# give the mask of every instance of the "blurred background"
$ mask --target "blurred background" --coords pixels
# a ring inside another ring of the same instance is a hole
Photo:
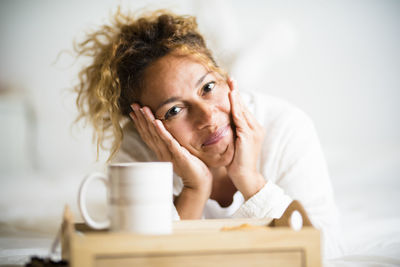
[[[77,216],[76,197],[78,186],[84,175],[95,169],[101,169],[106,155],[101,155],[100,162],[96,162],[96,152],[90,127],[80,124],[74,127],[73,122],[77,115],[72,88],[77,83],[77,74],[84,61],[77,61],[71,52],[73,40],[80,40],[85,32],[109,21],[110,15],[120,6],[124,10],[168,8],[178,13],[196,15],[200,27],[220,63],[238,82],[241,90],[255,90],[283,98],[300,107],[314,120],[329,166],[339,208],[353,207],[347,215],[359,221],[369,220],[385,211],[385,216],[398,216],[398,208],[393,210],[391,203],[399,200],[400,179],[400,104],[400,1],[379,0],[293,1],[220,0],[120,1],[107,0],[85,1],[38,1],[2,0],[0,6],[0,233],[20,229],[56,230],[65,203],[71,205]],[[357,213],[366,204],[371,213]],[[383,193],[375,194],[378,187]]]

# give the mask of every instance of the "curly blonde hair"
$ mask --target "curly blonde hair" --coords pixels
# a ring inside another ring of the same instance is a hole
[[[158,59],[178,49],[180,53],[194,55],[209,67],[225,76],[224,72],[219,69],[208,48],[203,37],[198,31],[196,19],[192,16],[179,16],[165,10],[158,10],[149,14],[136,17],[132,15],[123,15],[119,8],[114,15],[110,25],[104,25],[99,29],[87,34],[84,41],[74,45],[74,49],[78,56],[85,56],[91,58],[92,62],[81,70],[79,74],[79,83],[75,88],[78,95],[76,102],[79,113],[77,121],[85,118],[94,126],[94,140],[97,144],[97,157],[100,149],[106,149],[105,141],[111,138],[113,142],[108,160],[112,159],[120,147],[123,137],[122,127],[131,110],[130,104],[138,102],[144,86],[142,77],[146,68]]]

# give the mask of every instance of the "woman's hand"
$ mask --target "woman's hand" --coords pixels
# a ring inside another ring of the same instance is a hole
[[[212,181],[212,175],[209,169],[201,160],[190,153],[187,149],[180,145],[178,141],[170,134],[161,121],[155,118],[151,110],[147,107],[140,108],[139,104],[132,104],[133,112],[129,113],[133,120],[142,139],[156,155],[158,160],[172,162],[174,170],[183,180],[184,188],[179,197],[175,200],[175,204],[181,218],[184,219],[198,219],[201,215],[206,201],[209,197],[211,193]]]
[[[244,104],[236,88],[236,82],[229,78],[228,80],[228,84],[231,90],[229,95],[231,104],[231,110],[234,124],[236,128],[235,153],[232,162],[227,168],[229,176],[236,187],[243,195],[246,200],[250,198],[261,189],[266,183],[264,179],[257,169],[257,164],[265,134],[264,128],[259,124],[251,113]]]
[[[209,186],[211,183],[212,176],[207,166],[199,159],[191,154],[186,148],[182,147],[179,143],[166,129],[161,121],[155,118],[151,110],[147,107],[140,108],[138,104],[133,104],[133,111],[130,115],[137,127],[137,129],[144,142],[154,151],[160,161],[168,161],[173,163],[174,171],[176,173],[183,179],[184,186],[193,189],[199,189],[205,186]]]

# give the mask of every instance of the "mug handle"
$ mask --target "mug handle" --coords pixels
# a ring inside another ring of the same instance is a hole
[[[78,204],[81,214],[85,221],[91,228],[98,229],[105,229],[110,227],[110,220],[102,221],[104,222],[98,222],[92,219],[88,212],[86,204],[86,196],[88,187],[91,182],[97,179],[101,181],[105,184],[106,188],[108,188],[108,182],[107,178],[104,174],[100,173],[94,173],[85,177],[85,178],[82,182],[79,189],[78,200]]]

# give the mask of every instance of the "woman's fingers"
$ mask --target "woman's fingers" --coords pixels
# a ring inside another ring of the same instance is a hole
[[[146,143],[156,154],[159,159],[163,161],[168,161],[171,159],[171,155],[168,150],[166,146],[159,136],[156,129],[155,130],[154,121],[155,119],[153,114],[149,108],[147,107],[140,108],[140,106],[136,104],[133,104],[132,107],[134,111],[129,114],[134,121],[137,127],[138,132],[142,138]]]
[[[240,104],[238,102],[235,89],[229,93],[229,96],[231,104],[232,116],[234,123],[237,128],[242,128],[246,127],[246,123],[243,116]]]
[[[164,126],[162,122],[154,117],[153,113],[148,107],[138,108],[138,106],[134,106],[136,120],[140,128],[140,133],[145,142],[148,144],[161,160],[171,160],[173,157],[182,159],[182,155],[185,159],[188,157],[188,153],[184,148],[183,150],[181,146],[178,142]]]
[[[164,141],[168,148],[175,157],[179,157],[183,154],[185,154],[183,150],[182,151],[181,146],[178,142],[164,126],[162,122],[160,120],[156,119],[154,122],[155,127],[157,130],[159,135],[163,141]]]
[[[156,119],[151,111],[148,107],[144,107],[141,109],[136,106],[133,106],[134,111],[130,114],[136,125],[137,125],[138,131],[143,141],[156,153],[159,160],[164,161],[171,161],[173,164],[174,170],[182,179],[185,186],[191,188],[203,188],[211,183],[204,183],[212,177],[206,165],[199,159],[194,156],[178,142],[166,128],[160,120]]]
[[[151,135],[156,147],[155,149],[159,151],[161,153],[163,161],[164,160],[171,160],[171,153],[168,148],[164,141],[163,141],[156,128],[156,123],[155,125],[156,120],[151,110],[147,107],[143,107],[143,113],[148,123],[149,134]]]
[[[237,123],[240,125],[235,125],[240,128],[249,127],[253,130],[257,122],[255,118],[253,115],[246,106],[243,101],[237,89],[237,82],[233,79],[229,77],[228,80],[228,84],[231,90],[230,95],[232,111],[233,119],[234,117],[235,124]]]
[[[236,89],[237,85],[237,84],[236,80],[231,77],[228,77],[227,80],[228,85],[230,89],[230,91],[232,91]]]
[[[134,120],[136,127],[137,125],[138,130],[144,133],[148,131],[148,126],[145,118],[144,117],[143,111],[139,105],[135,103],[131,105],[132,108],[135,116],[135,120]]]
[[[228,83],[231,90],[229,94],[229,97],[231,102],[232,114],[233,119],[237,128],[241,129],[250,128],[248,127],[253,128],[252,115],[245,105],[244,104],[242,98],[241,98],[237,89],[236,81],[230,78],[229,77]]]
[[[255,129],[254,128],[257,123],[257,122],[254,116],[250,111],[246,105],[244,103],[242,98],[241,98],[239,93],[237,91],[236,97],[237,97],[241,111],[242,115],[246,121],[248,125],[251,129]]]
[[[229,97],[231,104],[232,116],[236,127],[241,128],[245,127],[245,122],[243,119],[243,112],[241,106],[239,102],[237,91],[237,84],[235,80],[230,77],[228,77],[227,81],[228,85],[230,88]]]
[[[149,134],[154,137],[157,137],[158,135],[158,134],[155,128],[154,123],[155,118],[151,110],[147,107],[142,107],[143,115],[145,118],[148,125]]]
[[[135,112],[131,116],[137,126],[139,132],[146,143],[152,143],[152,148],[155,150],[166,147],[170,149],[176,149],[179,144],[165,128],[160,120],[156,120],[151,110],[147,107],[140,108],[139,104],[133,104],[132,108]]]
[[[240,97],[239,97],[237,89],[237,84],[235,80],[230,77],[229,77],[227,81],[230,88],[230,91],[229,96],[231,104],[232,114],[236,127],[241,128],[246,127],[246,123],[244,119],[243,108]]]

